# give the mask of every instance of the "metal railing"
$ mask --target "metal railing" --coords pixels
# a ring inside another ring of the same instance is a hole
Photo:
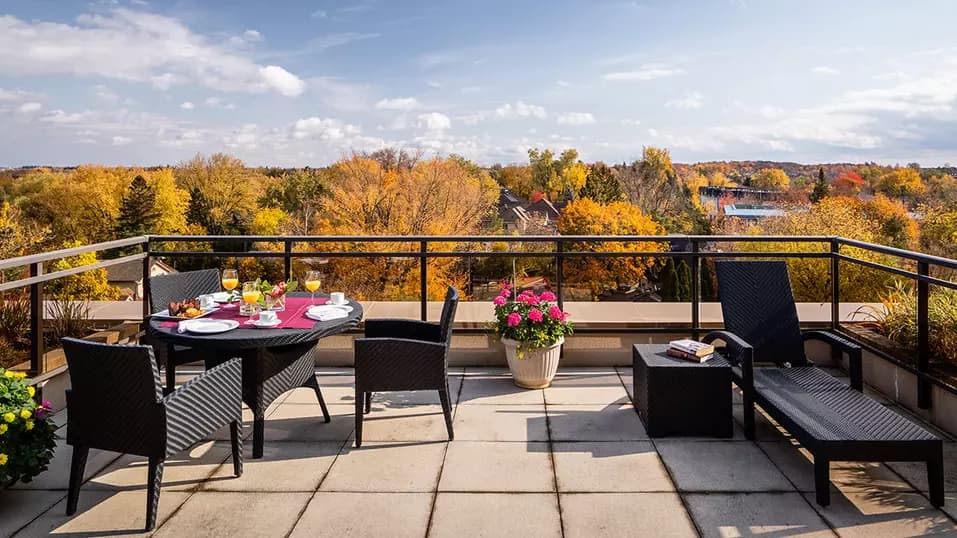
[[[666,328],[640,327],[617,329],[613,332],[687,332],[696,337],[708,329],[701,324],[701,264],[703,260],[722,258],[830,259],[831,306],[830,328],[840,330],[840,276],[842,261],[916,281],[917,309],[917,358],[913,366],[869,345],[871,351],[915,373],[919,384],[919,407],[928,409],[932,384],[938,384],[957,394],[957,388],[932,376],[929,371],[930,354],[928,301],[930,284],[957,290],[957,283],[931,276],[931,267],[957,271],[957,261],[905,250],[838,237],[824,236],[673,236],[142,236],[0,261],[0,271],[16,268],[29,268],[29,276],[0,284],[0,291],[29,287],[31,307],[30,329],[33,336],[30,351],[31,374],[42,373],[43,337],[43,285],[48,282],[87,271],[135,261],[142,262],[144,294],[148,295],[151,260],[157,258],[281,258],[286,279],[291,276],[294,258],[405,258],[418,260],[420,317],[427,318],[429,260],[440,258],[553,258],[555,266],[555,279],[552,283],[560,305],[564,305],[566,285],[564,262],[578,258],[670,258],[687,261],[691,270],[691,308],[689,324]],[[44,263],[80,254],[97,253],[139,246],[143,252],[97,262],[93,264],[49,273],[42,272]],[[820,251],[784,251],[706,250],[706,246],[742,243],[808,243],[820,246]],[[630,250],[610,251],[589,251],[580,248],[604,243],[632,244],[647,243],[667,244],[668,249],[649,251]],[[846,249],[859,249],[902,259],[906,268],[887,265],[848,254]],[[509,245],[533,243],[551,247],[536,251],[492,250],[491,245],[503,243]],[[372,243],[394,243],[412,246],[396,250],[361,250],[354,247]],[[208,243],[214,248],[204,251],[181,249],[180,244]],[[255,244],[282,245],[275,250],[253,250]],[[431,245],[457,245],[458,250],[430,250]],[[242,249],[217,250],[217,244],[242,245]],[[143,299],[143,318],[149,315],[148,300]],[[577,332],[610,332],[599,328],[586,328]],[[347,244],[353,249],[322,248]]]

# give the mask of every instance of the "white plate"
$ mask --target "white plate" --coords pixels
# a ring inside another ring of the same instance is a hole
[[[168,309],[152,314],[152,318],[173,320],[182,321],[189,319],[199,319],[219,310],[219,307],[214,307],[208,310],[204,310],[202,314],[193,318],[183,318],[176,316],[171,316]]]
[[[240,326],[237,320],[199,320],[193,319],[185,322],[185,328],[187,332],[198,334],[216,334],[230,331]]]
[[[257,328],[272,328],[278,326],[283,322],[278,318],[271,322],[268,322],[260,320],[256,320],[250,319],[245,322],[246,325],[250,325]]]
[[[213,300],[218,303],[228,303],[234,301],[238,299],[239,295],[231,292],[217,292],[212,294]]]
[[[337,310],[341,310],[347,313],[353,312],[354,307],[348,304],[338,305],[328,303],[323,305],[318,305],[312,306],[307,309],[307,312],[324,312]]]

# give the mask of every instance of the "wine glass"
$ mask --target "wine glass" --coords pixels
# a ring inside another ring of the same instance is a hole
[[[242,293],[242,299],[250,316],[254,315],[256,308],[253,306],[259,301],[261,294],[258,283],[254,281],[243,282]]]
[[[238,271],[235,269],[223,269],[221,277],[221,283],[223,287],[229,294],[229,298],[232,299],[232,291],[239,285]]]
[[[304,281],[305,288],[311,293],[311,301],[314,302],[315,297],[315,293],[319,288],[321,284],[321,277],[319,271],[307,271]]]

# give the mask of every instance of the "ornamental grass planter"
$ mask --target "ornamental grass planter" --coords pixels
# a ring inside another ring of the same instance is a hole
[[[563,336],[553,345],[543,348],[528,348],[523,345],[521,349],[521,359],[519,355],[519,346],[523,343],[503,337],[501,340],[506,350],[506,358],[515,384],[520,387],[531,389],[541,389],[549,386],[557,372],[561,351],[561,347],[564,341]]]

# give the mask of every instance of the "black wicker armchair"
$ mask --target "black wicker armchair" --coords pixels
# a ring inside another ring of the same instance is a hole
[[[942,441],[929,431],[863,394],[862,353],[860,346],[832,332],[821,330],[801,330],[786,263],[782,261],[718,261],[716,269],[725,330],[708,333],[704,341],[724,340],[732,365],[732,378],[743,392],[745,432],[747,439],[755,439],[755,404],[760,406],[814,455],[816,501],[823,506],[829,505],[829,461],[923,461],[927,463],[931,502],[936,506],[943,505]],[[805,340],[821,340],[848,356],[849,384],[816,367],[805,355]]]
[[[400,319],[370,319],[365,321],[365,337],[355,340],[355,446],[361,447],[363,414],[371,411],[373,392],[390,391],[438,390],[450,441],[454,438],[448,382],[448,356],[451,340],[453,322],[459,298],[457,290],[450,286],[447,292],[439,323]]]
[[[219,271],[215,269],[207,269],[149,277],[148,292],[151,314],[165,310],[170,302],[177,302],[220,291],[220,282]],[[203,360],[202,354],[190,347],[161,343],[155,343],[154,351],[165,366],[166,386],[166,392],[172,391],[176,384],[175,373],[175,368],[180,365]]]
[[[239,477],[243,469],[242,449],[241,364],[239,359],[233,359],[203,373],[164,397],[162,393],[158,368],[151,347],[101,344],[64,337],[63,346],[71,376],[72,389],[67,390],[67,442],[73,449],[66,515],[75,514],[88,453],[91,448],[145,456],[149,459],[146,526],[147,532],[155,527],[164,463],[166,458],[189,447],[223,426],[230,426],[234,472]]]

